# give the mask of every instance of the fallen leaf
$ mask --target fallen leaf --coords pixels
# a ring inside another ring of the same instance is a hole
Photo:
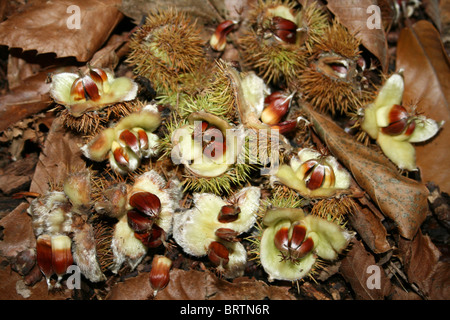
[[[441,30],[442,27],[440,9],[440,2],[444,2],[446,1],[434,0],[423,0],[422,3],[423,6],[425,11],[430,18],[433,22],[438,30]]]
[[[416,284],[429,299],[448,299],[450,294],[449,290],[450,286],[450,264],[439,261],[441,254],[428,236],[422,234],[422,232],[418,232],[415,238],[411,240],[400,239],[398,244],[400,257],[402,258],[405,272],[410,282]]]
[[[41,72],[36,75],[28,78],[24,80],[21,86],[15,88],[5,95],[0,96],[0,131],[6,130],[11,125],[18,121],[40,112],[48,108],[52,101],[48,93],[50,85],[45,81],[48,75],[47,72]]]
[[[0,24],[0,44],[6,45],[12,48],[21,48],[25,51],[30,50],[35,50],[39,53],[56,53],[57,57],[75,56],[78,61],[87,61],[98,50],[108,37],[114,28],[123,17],[122,13],[117,8],[121,1],[115,0],[90,1],[86,0],[70,0],[54,1],[34,0],[24,10],[13,15]]]
[[[368,253],[361,242],[357,240],[353,240],[350,244],[351,248],[344,258],[342,259],[340,271],[343,276],[350,284],[355,293],[357,299],[366,300],[382,300],[391,292],[391,285],[390,281],[387,277],[382,268],[376,265],[374,256]]]
[[[382,154],[357,142],[331,119],[314,111],[305,102],[299,101],[299,104],[310,119],[317,133],[325,143],[333,155],[349,170],[360,187],[368,194],[384,215],[392,219],[396,224],[401,235],[408,239],[412,239],[429,212],[427,200],[428,191],[425,185],[399,174],[397,168]]]
[[[236,279],[232,282],[217,278],[213,273],[193,270],[187,271],[179,269],[172,269],[170,273],[170,282],[166,288],[157,293],[156,300],[261,300],[267,298],[271,300],[293,300],[294,298],[288,291],[291,287],[273,286],[269,286],[265,282],[253,279],[243,278]],[[148,279],[150,273],[146,272],[117,284],[113,287],[107,299],[112,300],[144,300],[152,298],[153,292]]]
[[[368,10],[369,6],[374,6],[374,8],[379,8],[377,0],[329,0],[327,3],[327,7],[350,32],[356,33],[356,37],[361,41],[362,45],[372,53],[380,62],[383,70],[387,72],[388,62],[388,50],[385,31],[384,31],[382,22],[380,20],[380,26],[378,27],[371,28],[369,22],[373,23],[374,21],[368,21],[376,16],[377,12]]]
[[[450,198],[448,194],[444,194],[440,191],[439,187],[434,184],[427,184],[427,188],[430,190],[430,194],[428,198],[429,202],[430,208],[434,216],[445,228],[450,229]]]
[[[0,168],[0,191],[6,195],[10,195],[15,192],[19,191],[23,191],[25,186],[29,187],[32,177],[37,160],[37,154],[31,154],[30,156],[11,163],[11,164],[4,168]]]
[[[14,210],[0,220],[0,228],[3,228],[3,236],[0,242],[0,255],[10,259],[15,257],[20,252],[26,249],[35,247],[35,238],[31,224],[31,217],[27,214],[28,204],[29,203],[23,202]]]
[[[86,163],[79,148],[83,143],[82,138],[65,129],[62,125],[60,118],[56,118],[53,122],[43,149],[40,155],[30,187],[30,192],[35,192],[41,194],[45,194],[49,189],[49,183],[55,185],[62,182],[68,173],[72,170],[82,169],[86,167]]]
[[[23,80],[29,77],[34,75],[39,72],[41,68],[38,63],[30,63],[25,60],[20,54],[14,55],[10,53],[8,59],[8,64],[7,68],[8,74],[7,73],[8,82],[8,86],[10,90],[21,85]]]
[[[10,264],[4,265],[7,260],[0,257],[0,300],[67,300],[72,296],[73,290],[65,289],[49,293],[47,285],[45,281],[41,281],[32,286],[25,286],[24,279],[17,273],[12,270]]]
[[[448,160],[450,156],[450,131],[449,127],[450,119],[450,61],[443,47],[439,33],[429,21],[421,20],[412,27],[402,29],[398,43],[396,65],[398,70],[403,69],[405,88],[403,99],[404,104],[417,104],[424,115],[437,121],[445,121],[446,123],[436,137],[424,143],[415,145],[417,166],[420,168],[422,179],[425,183],[434,182],[445,192],[450,193],[450,170],[448,170]]]
[[[111,70],[114,70],[118,63],[120,58],[122,58],[128,51],[128,33],[121,35],[113,35],[108,42],[103,48],[96,52],[90,61],[90,65],[101,68],[107,68]],[[124,50],[123,47],[127,47]]]
[[[435,267],[433,273],[430,277],[427,284],[427,289],[426,289],[429,294],[430,299],[437,300],[448,300],[450,296],[450,263],[446,262],[439,261]]]
[[[387,232],[380,219],[368,208],[355,203],[355,209],[354,213],[348,216],[349,221],[353,227],[361,237],[366,245],[376,254],[383,253],[391,250],[391,246],[389,244],[386,238]]]

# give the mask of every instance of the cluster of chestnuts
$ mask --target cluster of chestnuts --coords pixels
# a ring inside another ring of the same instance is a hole
[[[138,85],[131,79],[124,77],[116,78],[112,72],[90,66],[87,72],[53,74],[50,94],[61,109],[61,116],[67,129],[82,135],[85,142],[81,149],[89,168],[80,173],[70,173],[63,185],[34,200],[29,210],[37,240],[37,261],[50,286],[52,274],[56,274],[58,287],[69,265],[77,264],[86,278],[93,282],[104,282],[109,271],[115,275],[125,266],[133,270],[150,251],[159,250],[153,257],[150,282],[156,293],[168,284],[172,263],[167,254],[176,246],[191,257],[208,259],[210,265],[227,279],[244,275],[249,254],[254,255],[270,279],[297,281],[310,275],[324,261],[334,261],[344,252],[355,233],[345,227],[345,214],[331,219],[324,203],[345,203],[345,210],[351,207],[351,175],[334,156],[313,143],[309,137],[310,127],[301,113],[301,103],[308,103],[318,111],[329,115],[357,119],[361,129],[379,144],[385,155],[402,169],[415,170],[414,149],[410,143],[425,141],[437,133],[441,125],[402,106],[403,80],[400,72],[390,76],[379,90],[364,77],[368,62],[362,57],[359,39],[315,2],[300,7],[295,1],[261,0],[254,5],[245,21],[226,20],[218,23],[208,42],[203,41],[199,27],[187,14],[174,9],[150,12],[144,24],[131,36],[128,60],[136,75],[148,78],[158,95],[151,101],[141,101],[137,96]],[[227,47],[231,34],[236,32],[235,44],[244,62],[238,67],[234,63],[217,58]],[[259,168],[277,164],[270,174],[260,174]],[[161,105],[170,110],[170,115],[161,113]],[[156,163],[165,163],[169,171]],[[321,209],[313,207],[320,202]]]

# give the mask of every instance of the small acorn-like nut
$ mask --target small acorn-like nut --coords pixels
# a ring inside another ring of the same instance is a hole
[[[287,221],[282,225],[280,227],[274,236],[274,244],[277,249],[281,252],[283,257],[289,259],[293,260],[297,260],[302,258],[314,248],[314,242],[308,238],[305,241],[305,238],[307,231],[306,227],[303,222],[299,221],[295,221],[292,223]]]
[[[210,39],[210,44],[212,48],[216,51],[222,51],[225,49],[226,43],[226,38],[228,34],[232,31],[234,27],[237,23],[236,21],[228,20],[221,22],[217,27],[215,31],[215,32]]]
[[[311,190],[315,190],[321,187],[325,187],[329,188],[334,186],[335,179],[335,175],[333,169],[323,160],[314,159],[310,159],[301,165],[298,171],[298,177],[304,180],[307,188]]]
[[[277,39],[281,40],[280,41],[292,44],[296,42],[296,38],[297,26],[294,22],[279,16],[276,16],[272,18],[271,23],[271,30]]]
[[[306,187],[311,190],[314,190],[320,187],[321,187],[325,177],[325,168],[322,164],[317,164],[311,171],[309,175],[305,180]]]
[[[207,157],[213,159],[218,159],[223,156],[226,150],[226,146],[225,142],[217,141],[211,141],[213,142],[209,142],[203,150],[203,154]]]
[[[415,126],[415,121],[410,121],[410,116],[408,112],[405,107],[401,106],[402,105],[395,104],[390,109],[387,116],[388,124],[387,126],[383,126],[381,129],[382,132],[391,136],[399,135],[408,130],[408,136],[411,135],[414,130]],[[378,122],[382,122],[381,118],[380,121]]]
[[[52,264],[54,272],[59,276],[65,274],[68,267],[73,264],[73,260],[71,248],[71,240],[68,236],[64,235],[55,235],[57,236],[52,236],[51,240],[52,258]]]
[[[323,182],[322,183],[322,187],[327,188],[333,187],[335,183],[336,177],[333,169],[329,165],[325,165],[324,168],[325,169]]]
[[[238,218],[241,211],[239,207],[237,207],[229,205],[224,205],[221,209],[218,216],[218,221],[222,223],[226,223],[236,221]]]
[[[203,141],[205,145],[203,149],[203,154],[208,157],[212,159],[218,159],[225,154],[226,150],[226,142],[222,133],[223,132],[213,126],[203,131]],[[203,128],[203,124],[206,122],[202,122],[202,130]]]
[[[87,100],[97,101],[101,98],[97,85],[93,79],[89,75],[80,76],[77,80],[75,80],[71,88],[70,93],[74,101]]]
[[[170,270],[172,266],[172,262],[169,258],[159,255],[155,255],[152,262],[152,267],[149,276],[150,284],[154,291],[153,295],[156,296],[156,294],[167,286],[170,280]]]
[[[45,234],[37,237],[36,248],[36,255],[37,263],[41,271],[46,278],[47,283],[50,288],[50,277],[54,274],[52,263],[52,251],[51,236]]]
[[[88,98],[86,95],[86,94],[83,83],[83,78],[79,77],[81,78],[77,78],[73,83],[70,90],[70,94],[71,98],[75,101],[84,101],[88,99]]]
[[[287,113],[294,94],[289,95],[291,96],[285,96],[282,92],[276,91],[265,98],[265,103],[269,105],[265,108],[261,114],[261,122],[271,125],[279,123],[282,117]]]
[[[297,176],[299,179],[303,179],[309,175],[315,166],[317,166],[319,163],[318,159],[310,159],[302,163],[302,164],[298,170],[297,168]]]
[[[136,210],[129,210],[127,213],[127,218],[128,224],[133,231],[137,233],[145,233],[152,228],[153,224],[154,221],[146,215]]]
[[[154,214],[153,218],[155,223],[152,228],[153,231],[157,226],[164,230],[166,236],[172,234],[174,210],[179,206],[178,200],[181,195],[181,187],[179,181],[175,179],[166,180],[158,173],[154,170],[150,170],[140,175],[135,178],[133,186],[129,191],[129,197],[133,201],[128,200],[128,206],[136,205],[135,209],[140,208],[139,211],[148,210],[147,217],[150,214]],[[148,201],[143,198],[143,204],[135,203],[138,198],[132,198],[132,196],[141,192],[145,195],[148,193],[153,195]]]
[[[215,231],[215,235],[221,239],[231,242],[236,242],[240,240],[236,237],[240,234],[239,233],[232,229],[228,228],[219,228]]]
[[[143,233],[135,233],[135,237],[141,241],[146,247],[151,248],[156,248],[163,244],[165,245],[166,235],[167,235],[165,231],[157,225],[153,224],[152,228],[147,231]]]
[[[294,119],[293,120],[289,120],[269,126],[272,128],[270,129],[278,130],[280,134],[287,134],[293,132],[297,127],[298,121]]]
[[[51,240],[52,258],[52,266],[54,271],[58,277],[58,281],[57,286],[60,286],[59,282],[62,278],[62,277],[66,272],[68,267],[73,264],[73,258],[72,254],[71,245],[72,240],[68,236],[64,235],[55,235],[57,236],[52,236]]]
[[[118,173],[123,175],[129,172],[136,170],[140,164],[141,160],[138,155],[131,151],[127,148],[123,147],[117,142],[113,141],[111,146],[111,150],[109,154],[109,160],[110,164],[114,171],[118,172]]]
[[[307,255],[307,254],[313,250],[314,246],[314,242],[312,238],[307,238],[300,246],[295,249],[291,249],[290,252],[290,256],[294,259],[300,259]]]
[[[297,221],[293,223],[291,227],[292,233],[290,238],[289,249],[294,251],[298,249],[302,244],[305,238],[306,234],[306,227],[301,223]]]
[[[129,204],[133,207],[139,211],[152,218],[154,218],[158,216],[161,210],[161,203],[159,197],[149,192],[137,192],[130,196]]]
[[[99,68],[93,67],[89,65],[89,75],[94,81],[102,83],[106,81],[107,81],[108,77],[107,74],[103,69]]]
[[[129,157],[124,148],[122,147],[118,144],[113,142],[112,148],[111,148],[115,161],[120,165],[127,167],[129,164]]]
[[[228,264],[229,260],[229,250],[221,243],[217,241],[212,241],[208,247],[208,251],[207,252],[209,260],[217,267],[223,267]]]
[[[106,72],[103,69],[99,68],[93,67],[89,65],[89,75],[92,79],[102,91],[108,91],[109,89],[108,76]]]
[[[149,141],[147,133],[142,129],[138,129],[137,132],[138,136],[139,144],[140,149],[145,150],[147,150],[149,146]]]
[[[290,227],[287,226],[280,228],[277,232],[274,237],[274,243],[276,248],[280,251],[284,253],[288,253],[289,251],[290,243],[289,245],[290,240],[289,235],[289,228]]]
[[[119,138],[118,140],[127,146],[135,153],[140,156],[140,143],[138,139],[135,134],[131,131],[127,129],[125,129],[119,134]]]

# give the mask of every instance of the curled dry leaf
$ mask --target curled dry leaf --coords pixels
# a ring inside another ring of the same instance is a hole
[[[378,216],[374,213],[368,208],[355,203],[355,213],[348,216],[349,221],[364,241],[365,244],[375,253],[383,253],[389,251],[391,248],[386,238],[387,232],[381,221]]]
[[[117,8],[121,2],[117,0],[90,1],[86,0],[63,0],[54,2],[44,1],[33,1],[24,10],[13,15],[0,24],[0,44],[6,45],[12,48],[21,48],[25,51],[30,50],[35,50],[39,53],[45,53],[54,52],[59,57],[75,56],[78,61],[88,61],[105,41],[123,16]]]
[[[383,70],[387,72],[388,62],[388,50],[385,32],[380,17],[380,27],[374,26],[372,29],[372,24],[377,22],[371,19],[376,17],[377,12],[368,10],[371,5],[374,8],[378,8],[378,0],[362,0],[358,1],[350,0],[329,0],[327,6],[329,10],[333,13],[344,26],[348,28],[350,32],[356,33],[356,37],[361,40],[361,42],[367,50],[368,50],[379,60]]]
[[[425,183],[434,182],[445,192],[450,193],[450,172],[448,168],[448,160],[450,156],[450,129],[448,128],[450,121],[450,61],[443,47],[439,33],[430,22],[422,20],[411,27],[402,29],[398,43],[397,52],[397,69],[403,69],[405,88],[403,99],[403,103],[410,104],[417,104],[419,112],[432,119],[446,122],[437,136],[433,139],[425,143],[416,145],[416,163],[421,171],[422,179]]]
[[[425,218],[429,210],[427,201],[428,191],[425,185],[399,174],[397,169],[385,156],[368,147],[356,142],[354,138],[348,134],[334,122],[327,117],[316,112],[308,105],[300,101],[303,111],[307,114],[315,129],[333,155],[349,170],[360,187],[365,190],[384,215],[392,219],[396,224],[401,235],[408,239],[412,239]]]
[[[366,251],[363,244],[359,241],[353,240],[350,251],[346,254],[345,258],[341,261],[340,271],[343,276],[350,284],[355,293],[357,299],[368,300],[382,300],[391,292],[391,283],[381,267],[377,268],[374,257]],[[374,283],[370,277],[374,272],[378,272],[379,269],[379,283]]]

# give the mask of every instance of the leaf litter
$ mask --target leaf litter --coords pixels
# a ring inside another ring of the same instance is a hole
[[[313,125],[308,130],[313,130],[323,145],[350,171],[360,193],[355,199],[357,208],[346,223],[357,235],[336,265],[327,265],[328,274],[294,284],[281,281],[269,282],[260,265],[249,260],[244,276],[230,281],[210,271],[208,261],[187,256],[176,245],[170,255],[175,263],[170,275],[171,280],[167,288],[158,293],[156,299],[226,299],[353,299],[360,300],[407,299],[449,299],[448,220],[449,194],[448,145],[448,127],[429,143],[417,146],[417,161],[421,175],[404,174],[397,169],[375,146],[358,143],[348,133],[348,124],[318,113],[299,98],[300,110]],[[20,253],[36,246],[30,219],[25,211],[34,194],[42,194],[62,181],[70,169],[87,167],[79,149],[84,140],[80,136],[64,129],[59,121],[48,94],[48,84],[45,80],[49,72],[62,68],[76,70],[92,59],[96,66],[109,67],[119,73],[132,75],[130,68],[122,59],[127,53],[127,43],[136,25],[142,21],[141,12],[147,11],[148,3],[135,1],[98,1],[94,3],[74,0],[86,14],[83,18],[83,28],[75,33],[65,27],[65,20],[53,18],[70,4],[65,2],[49,7],[45,1],[33,1],[29,4],[9,7],[14,13],[8,13],[0,24],[2,51],[2,69],[14,87],[9,89],[6,81],[1,82],[0,111],[2,132],[0,136],[2,159],[0,186],[1,196],[0,242],[2,290],[0,294],[3,299],[153,299],[152,290],[147,280],[153,249],[133,272],[124,267],[118,275],[111,275],[101,288],[86,281],[85,289],[48,294],[39,272],[20,275],[13,271],[14,277],[8,277]],[[405,84],[404,100],[417,105],[426,115],[448,122],[450,113],[448,107],[450,66],[448,58],[449,39],[440,38],[440,30],[448,29],[450,24],[444,12],[440,18],[436,1],[423,1],[422,8],[410,8],[399,17],[389,1],[377,1],[385,9],[382,29],[358,30],[367,19],[366,9],[375,1],[360,1],[356,7],[352,1],[328,1],[324,6],[348,28],[356,33],[375,71],[393,72],[404,68]],[[234,1],[227,5],[220,1],[173,1],[173,5],[186,9],[204,25],[205,40],[211,35],[218,19],[238,15]],[[25,61],[15,67],[26,76],[18,78],[5,68],[9,48],[20,48],[24,53],[32,50],[46,61],[44,66]],[[368,289],[369,268],[375,266],[380,270],[379,288]],[[239,48],[233,40],[223,56],[239,61]],[[248,1],[242,4],[244,13],[257,1]],[[17,20],[26,21],[22,30],[14,27]],[[30,27],[43,25],[43,21],[51,22],[37,31]],[[23,200],[11,200],[14,194],[24,196]],[[188,194],[183,201],[186,206],[191,202]],[[33,284],[23,288],[22,281]],[[45,33],[52,29],[59,33]],[[396,49],[396,57],[390,54]]]

